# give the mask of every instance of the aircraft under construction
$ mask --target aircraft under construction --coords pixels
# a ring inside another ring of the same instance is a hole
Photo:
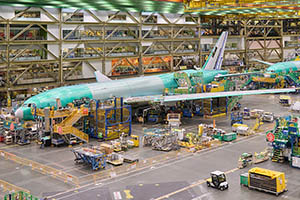
[[[68,86],[61,87],[49,90],[32,97],[25,101],[23,105],[16,111],[15,116],[24,120],[32,120],[33,116],[31,112],[31,107],[41,108],[50,107],[57,107],[57,100],[59,98],[63,107],[77,99],[85,98],[101,100],[106,100],[115,97],[123,97],[125,102],[130,103],[136,103],[140,101],[152,101],[165,103],[168,102],[192,100],[221,97],[238,96],[259,94],[272,93],[292,92],[296,89],[283,89],[263,90],[241,91],[222,92],[210,93],[200,93],[164,96],[164,90],[169,89],[178,88],[179,85],[174,76],[176,72],[163,74],[115,80],[110,79],[104,75],[97,71],[96,74],[97,83]],[[203,84],[207,84],[213,81],[217,77],[235,76],[235,74],[228,74],[228,71],[221,69],[228,32],[223,32],[211,52],[202,69],[188,70],[181,71],[192,77],[195,74],[201,74],[201,78],[197,81],[191,81],[192,86],[200,83]],[[276,72],[280,70],[275,66],[272,65],[267,71]],[[293,66],[287,70],[298,70],[300,64],[295,64],[296,68]]]

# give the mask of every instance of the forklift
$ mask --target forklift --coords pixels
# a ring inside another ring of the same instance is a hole
[[[228,182],[227,184],[225,173],[220,171],[213,171],[215,172],[211,172],[211,178],[207,179],[206,182],[208,187],[212,187],[218,189],[222,191],[226,189],[228,189]]]

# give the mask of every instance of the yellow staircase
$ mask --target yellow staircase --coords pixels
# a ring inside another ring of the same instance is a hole
[[[284,161],[284,159],[281,153],[282,151],[279,149],[275,149],[273,152],[272,161],[274,162],[278,162],[283,163]]]
[[[89,141],[89,136],[85,133],[74,127],[73,126],[81,117],[88,116],[88,108],[83,107],[78,108],[74,108],[70,115],[61,122],[53,127],[54,132],[59,134],[62,135],[70,134],[77,137],[77,138],[88,143]]]
[[[263,125],[263,121],[262,123],[261,121],[257,116],[256,121],[256,122],[252,128],[249,132],[250,134],[254,134],[258,131],[260,126]]]

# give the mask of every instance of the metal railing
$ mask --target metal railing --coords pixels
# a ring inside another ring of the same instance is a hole
[[[19,157],[11,153],[1,150],[0,151],[0,157],[14,162],[22,165],[31,167],[32,170],[47,175],[51,176],[53,178],[57,179],[66,183],[74,184],[77,188],[79,185],[79,178],[72,175],[61,170],[58,170],[52,167],[47,166],[31,160],[24,158]]]
[[[115,167],[105,170],[99,172],[94,174],[84,176],[79,178],[79,180],[80,184],[84,184],[88,183],[92,181],[95,183],[100,180],[108,179],[128,174],[136,171],[145,169],[155,165],[158,164],[175,159],[176,159],[182,156],[190,154],[186,149],[180,149],[182,150],[174,151],[163,154],[150,158],[142,160],[138,162],[133,163],[126,165]]]
[[[7,192],[12,192],[23,191],[27,193],[30,193],[30,191],[21,187],[19,187],[10,183],[7,182],[3,180],[0,180],[0,189],[4,191],[4,192],[9,191]]]

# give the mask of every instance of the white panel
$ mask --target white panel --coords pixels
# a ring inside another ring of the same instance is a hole
[[[108,13],[105,11],[93,11],[93,12],[95,15],[96,16],[102,21],[106,21],[108,18]]]
[[[91,78],[95,77],[94,71],[88,64],[84,62],[83,65],[83,78]],[[96,60],[98,61],[89,61],[90,64],[96,69],[102,73],[102,61],[100,60]],[[106,61],[105,63],[105,67],[107,74],[111,69],[111,61]]]
[[[78,44],[74,43],[63,43],[62,46],[63,50],[65,48],[73,48]],[[80,48],[84,48],[84,44],[81,44],[77,47]]]
[[[291,41],[291,37],[289,36],[284,36],[283,38],[283,42],[286,41]]]
[[[71,24],[73,25],[64,25],[62,28],[62,30],[71,30],[75,29],[78,25],[74,24],[75,25]],[[77,30],[84,30],[84,26],[80,26]]]
[[[16,8],[21,9],[25,9],[25,7],[14,7],[4,6],[0,6],[0,16],[1,16],[6,19],[10,19],[14,17],[15,16],[15,12]]]
[[[37,8],[31,8],[30,11],[37,10],[35,11],[40,11],[41,15],[41,19],[39,20],[44,21],[54,21],[46,15],[43,11]],[[58,9],[54,9],[54,8],[52,9],[46,9],[49,13],[57,19],[58,19],[59,14],[58,13]]]
[[[97,22],[88,12],[84,11],[84,22]],[[90,11],[93,12],[95,11]]]
[[[242,37],[239,44],[238,45],[239,48],[241,49],[245,49],[245,39],[246,38]]]
[[[57,25],[53,25],[49,24],[48,26],[47,24],[47,30],[52,34],[59,39],[59,26]],[[53,40],[54,38],[48,34],[47,35],[47,40]]]
[[[56,44],[49,44],[47,49],[51,52],[56,56],[58,57],[59,55],[59,46]],[[46,58],[50,59],[53,57],[49,54],[47,55],[48,57]]]
[[[172,23],[173,23],[181,16],[177,14],[165,13],[167,14],[164,14],[167,19]],[[182,23],[184,19],[185,18],[181,19],[176,23],[180,24],[184,24]]]
[[[106,61],[105,62],[105,67],[106,75],[110,75],[109,76],[111,75],[112,65],[112,61],[110,60]]]
[[[160,24],[167,24],[167,23],[163,18],[161,15],[157,15],[157,23]]]
[[[142,42],[142,44],[141,42],[142,46],[151,46],[153,42]]]
[[[59,19],[59,9],[53,8],[43,8],[51,14],[51,15],[57,19]]]
[[[300,168],[300,158],[296,157],[292,157],[292,165],[293,167],[297,167]]]
[[[109,19],[109,15],[115,14],[117,12],[111,11],[93,11],[93,12],[99,19],[103,21],[107,21]],[[111,20],[110,23],[136,23],[128,16],[127,15],[126,20]],[[122,12],[118,13],[121,15],[126,15],[126,13]],[[133,15],[137,16],[139,15],[135,14]]]
[[[201,44],[213,44],[213,38],[201,38]]]

